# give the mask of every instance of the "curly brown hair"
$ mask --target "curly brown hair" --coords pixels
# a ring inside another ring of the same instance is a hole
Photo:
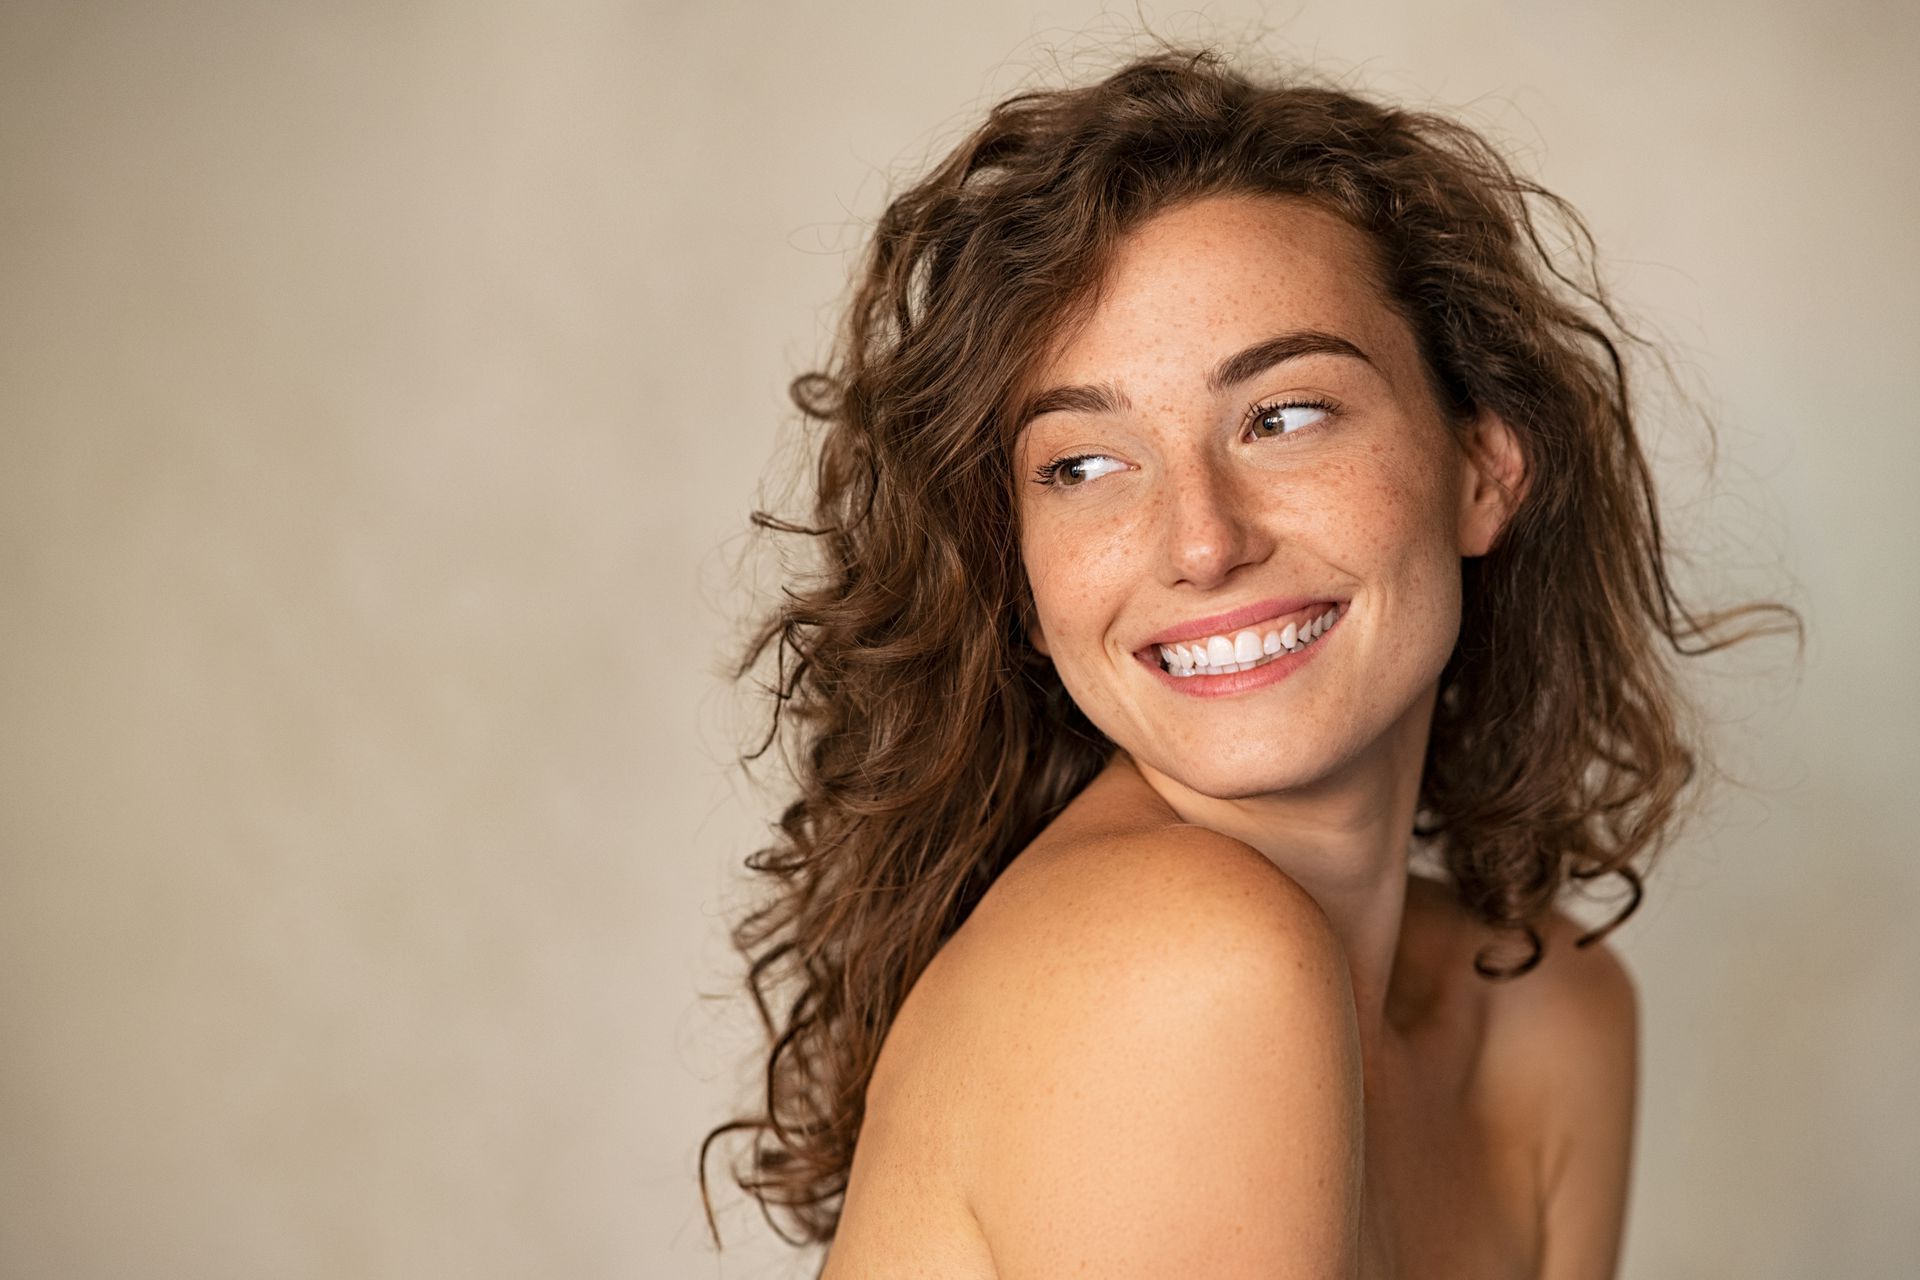
[[[1532,953],[1506,969],[1474,959],[1483,976],[1515,977],[1540,962],[1543,917],[1571,882],[1619,876],[1631,896],[1582,946],[1614,929],[1640,902],[1643,868],[1668,836],[1695,770],[1696,746],[1672,662],[1762,631],[1800,629],[1794,611],[1769,603],[1695,612],[1677,597],[1629,388],[1628,346],[1661,354],[1622,322],[1599,279],[1589,230],[1569,204],[1521,175],[1473,129],[1436,114],[1396,108],[1297,74],[1247,75],[1212,50],[1167,49],[1136,60],[1091,85],[1014,95],[884,211],[868,245],[830,368],[796,378],[791,396],[820,432],[812,516],[802,523],[755,511],[758,528],[812,539],[820,562],[755,628],[734,674],[744,678],[774,653],[770,725],[748,761],[783,739],[798,794],[779,819],[777,841],[746,859],[772,890],[732,931],[770,1044],[762,1110],[710,1130],[700,1149],[700,1188],[717,1244],[705,1174],[709,1144],[734,1129],[755,1132],[752,1171],[733,1173],[782,1236],[799,1245],[832,1239],[880,1045],[912,985],[1004,868],[1100,769],[1114,746],[1078,710],[1022,625],[1032,607],[1018,546],[1010,452],[1020,380],[1065,318],[1092,296],[1118,241],[1156,212],[1202,196],[1261,192],[1316,201],[1368,235],[1391,303],[1413,331],[1439,404],[1456,425],[1490,407],[1516,432],[1530,482],[1501,539],[1486,556],[1463,561],[1463,623],[1436,700],[1415,833],[1437,850],[1461,902],[1490,926],[1525,934]]]

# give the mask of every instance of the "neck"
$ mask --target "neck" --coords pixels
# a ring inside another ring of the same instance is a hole
[[[1260,851],[1312,895],[1329,920],[1346,953],[1363,1048],[1370,1058],[1389,1032],[1385,1011],[1405,914],[1410,844],[1433,702],[1431,691],[1396,726],[1338,773],[1307,786],[1257,796],[1225,799],[1198,793],[1136,759],[1135,768],[1183,820],[1229,835]]]

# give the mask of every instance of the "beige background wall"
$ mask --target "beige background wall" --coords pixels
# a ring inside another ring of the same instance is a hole
[[[737,718],[710,653],[729,638],[744,517],[779,442],[785,379],[816,356],[851,252],[887,190],[996,98],[1073,51],[1116,46],[1134,10],[1092,4],[85,3],[12,0],[0,18],[0,1275],[77,1277],[781,1276],[783,1250],[738,1196],[722,1195],[729,1252],[712,1256],[695,1196],[693,1148],[747,1084],[753,1033],[737,982],[722,930],[771,801],[727,772]],[[1780,647],[1713,668],[1722,744],[1744,779],[1673,852],[1619,943],[1642,980],[1649,1044],[1627,1276],[1886,1277],[1920,1273],[1914,1080],[1920,1012],[1915,839],[1920,431],[1916,8],[1895,4],[1304,2],[1265,13],[1269,38],[1384,94],[1461,109],[1589,214],[1624,302],[1669,335],[1724,428],[1719,485],[1702,497],[1696,435],[1664,444],[1680,532],[1711,553],[1705,584],[1787,592],[1809,612],[1813,643],[1797,683]],[[1257,33],[1259,5],[1143,6],[1167,35]]]

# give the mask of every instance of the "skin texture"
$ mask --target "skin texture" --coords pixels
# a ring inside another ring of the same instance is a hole
[[[992,931],[1019,938],[1023,975],[1006,970],[987,1042],[1009,1046],[980,1065],[993,1106],[979,1110],[971,1202],[1001,1279],[1088,1274],[1117,1277],[1212,1276],[1267,1280],[1355,1276],[1361,1257],[1361,1069],[1351,995],[1337,942],[1311,899],[1247,846],[1197,827],[1128,829],[1100,823],[1030,864],[1019,892],[1003,898]]]
[[[1118,745],[1110,764],[1003,874],[914,986],[876,1064],[828,1280],[911,1273],[1021,1280],[1060,1276],[1449,1277],[1601,1280],[1613,1273],[1622,1223],[1633,1109],[1635,999],[1625,971],[1605,946],[1573,950],[1574,924],[1555,915],[1546,960],[1520,983],[1488,985],[1470,971],[1473,951],[1491,939],[1441,885],[1409,879],[1408,845],[1436,683],[1459,630],[1461,558],[1486,552],[1525,483],[1509,433],[1495,416],[1448,425],[1431,398],[1410,329],[1381,297],[1362,236],[1336,217],[1297,200],[1225,196],[1166,210],[1123,243],[1099,298],[1034,370],[1033,387],[1101,386],[1111,406],[1037,416],[1016,439],[1022,550],[1035,603],[1029,631],[1084,712]],[[1222,698],[1171,691],[1134,653],[1171,626],[1272,597],[1340,600],[1345,614],[1286,679]],[[1345,338],[1368,358],[1313,353],[1225,387],[1208,385],[1221,360],[1278,334],[1309,330]],[[1035,467],[1088,454],[1069,486],[1032,483]]]

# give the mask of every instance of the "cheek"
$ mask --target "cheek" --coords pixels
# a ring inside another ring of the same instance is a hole
[[[1429,451],[1375,446],[1359,483],[1366,491],[1355,499],[1355,508],[1372,514],[1370,522],[1377,535],[1371,540],[1379,558],[1429,563],[1449,557],[1456,557],[1452,482],[1444,461]]]
[[[1040,513],[1027,518],[1022,528],[1022,551],[1037,614],[1058,660],[1061,644],[1099,636],[1128,585],[1137,582],[1140,572],[1141,541],[1127,518],[1118,514],[1078,512],[1067,515]]]
[[[1445,473],[1422,451],[1374,443],[1318,470],[1310,493],[1298,484],[1291,486],[1287,524],[1314,558],[1325,562],[1360,589],[1376,619],[1370,643],[1394,670],[1427,670],[1435,648],[1449,648],[1458,617],[1459,565]]]
[[[1440,477],[1418,456],[1378,444],[1324,466],[1304,484],[1300,476],[1288,476],[1274,488],[1273,501],[1286,514],[1280,529],[1307,537],[1361,578],[1393,577],[1398,566],[1411,571],[1433,563],[1437,554],[1452,546],[1452,527],[1443,508]]]
[[[1365,542],[1371,572],[1390,615],[1385,637],[1390,647],[1423,671],[1443,662],[1457,632],[1460,606],[1460,565],[1450,482],[1444,467],[1431,458],[1404,456],[1388,460],[1375,474],[1362,508],[1374,513]]]

